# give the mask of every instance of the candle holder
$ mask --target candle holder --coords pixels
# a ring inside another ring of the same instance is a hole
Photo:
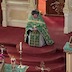
[[[19,70],[19,72],[26,72],[26,70],[30,67],[26,65],[22,65],[22,50],[19,51],[20,55],[20,65],[18,66]]]
[[[20,48],[19,52],[20,56],[20,63],[18,67],[19,68],[19,72],[26,72],[26,71],[29,67],[30,66],[22,65],[22,49],[23,51],[22,46],[22,42],[20,42]]]
[[[22,69],[27,66],[23,65],[22,64],[22,50],[19,51],[20,55],[20,63],[18,67],[18,68]],[[27,67],[28,69],[28,66]],[[21,72],[21,71],[20,70],[20,72]]]
[[[20,55],[20,66],[19,64],[18,68],[24,68],[24,66],[22,64],[22,50],[19,51]]]
[[[19,64],[18,68],[24,68],[24,66],[22,64],[22,43],[21,41],[19,45],[20,47],[19,53],[20,55],[20,66]]]

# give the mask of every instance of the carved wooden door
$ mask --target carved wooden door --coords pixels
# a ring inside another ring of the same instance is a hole
[[[46,13],[47,15],[51,15],[54,16],[52,15],[57,16],[55,15],[59,16],[63,15],[63,10],[64,4],[64,0],[47,0],[46,3]]]

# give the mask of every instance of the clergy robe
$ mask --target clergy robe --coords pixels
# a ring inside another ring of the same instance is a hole
[[[41,47],[45,45],[51,45],[55,42],[50,38],[50,36],[47,29],[46,25],[40,13],[39,14],[37,18],[35,18],[31,15],[29,16],[27,24],[25,31],[25,42],[26,42],[31,46]],[[33,29],[35,25],[36,29],[36,30]]]

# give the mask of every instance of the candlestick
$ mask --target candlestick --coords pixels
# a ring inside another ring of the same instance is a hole
[[[20,54],[20,65],[17,67],[21,69],[24,68],[24,65],[22,65],[22,51],[21,48],[19,52]],[[21,72],[23,71],[18,71]]]
[[[28,66],[22,65],[22,51],[23,53],[22,48],[22,42],[20,42],[20,48],[19,52],[20,56],[20,63],[18,67],[19,68],[19,72],[23,72],[23,70],[25,67],[25,71],[24,72],[26,72],[26,70],[30,67]]]

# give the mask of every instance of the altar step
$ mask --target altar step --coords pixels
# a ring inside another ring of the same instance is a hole
[[[50,68],[52,70],[49,72],[65,72],[65,54],[61,48],[60,50],[58,49],[47,46],[43,48],[37,48],[29,47],[31,48],[24,46],[27,48],[23,48],[22,59],[23,66],[24,65],[28,65],[29,66],[29,70],[28,68],[27,72],[42,72],[40,70],[36,70],[35,68],[36,66],[40,66],[40,62],[43,61],[45,62],[45,66]],[[20,61],[19,57],[20,59],[20,55],[17,48],[14,46],[5,46],[7,49],[8,54],[5,55],[7,56],[5,60],[7,63],[10,63],[9,59],[10,61],[10,59],[8,55],[9,54],[14,55],[16,58],[16,62],[18,65]]]
[[[49,72],[65,72],[65,66],[64,61],[62,61],[64,62],[61,61],[57,62],[49,63],[45,62],[45,66],[46,68],[50,68],[52,70]],[[26,61],[26,63],[24,62],[23,61],[23,65],[27,65],[29,66],[29,70],[28,68],[27,72],[42,72],[40,70],[36,70],[36,66],[40,67],[40,62],[33,63],[35,62],[31,63],[28,62],[28,65]],[[47,72],[46,70],[45,72]],[[8,60],[9,60],[9,59],[8,58]],[[8,62],[7,61],[7,63],[8,63]],[[19,62],[18,63],[19,65]]]
[[[23,61],[34,62],[38,62],[43,60],[44,61],[55,61],[55,60],[63,57],[64,59],[64,53],[60,52],[61,53],[54,53],[50,55],[47,55],[49,54],[42,56],[37,56],[39,55],[35,56],[31,55],[33,56],[29,55],[27,55],[23,53],[23,57],[22,55]],[[19,54],[15,55],[17,57],[17,61],[19,58]]]
[[[46,65],[45,68],[49,68],[52,69],[48,72],[65,72],[65,65],[63,64],[58,63],[60,64],[54,64]],[[30,66],[30,68],[26,71],[29,72],[41,72],[41,70],[39,69],[37,70],[36,68],[37,66],[40,67],[39,65],[35,66]],[[47,72],[49,71],[44,71]]]
[[[63,49],[63,47],[68,40],[69,42],[69,39],[72,34],[72,32],[70,35],[70,33],[66,35],[63,31],[64,26],[63,22],[64,24],[64,17],[50,17],[44,16],[44,19],[48,28],[49,33],[52,39],[54,40],[55,44],[51,46],[45,46],[40,48],[34,47],[30,47],[28,44],[24,43],[23,46],[23,64],[27,64],[30,65],[29,69],[26,71],[31,72],[42,72],[39,70],[35,70],[35,66],[39,66],[40,65],[40,61],[44,60],[46,67],[50,67],[52,66],[51,71],[49,72],[66,72],[65,69],[65,54],[62,49]],[[4,54],[5,56],[5,61],[6,63],[10,63],[10,59],[8,55],[8,54],[10,54],[15,56],[17,59],[17,63],[18,65],[20,61],[19,60],[19,56],[20,56],[18,51],[19,47],[18,45],[20,44],[17,44],[21,41],[24,41],[24,36],[25,30],[24,28],[8,27],[0,27],[0,43],[4,45],[4,44],[9,46],[5,46],[7,49],[7,52],[3,52],[6,54]],[[33,57],[39,58],[35,60],[36,59]],[[63,57],[62,55],[63,52]],[[53,65],[56,64],[55,66]],[[8,53],[7,55],[7,53],[8,51]],[[42,57],[43,55],[43,59]],[[30,58],[31,56],[31,60]],[[58,62],[58,66],[57,64]],[[58,54],[59,53],[61,54]],[[49,56],[50,55],[52,56]],[[51,63],[51,66],[50,65]]]

